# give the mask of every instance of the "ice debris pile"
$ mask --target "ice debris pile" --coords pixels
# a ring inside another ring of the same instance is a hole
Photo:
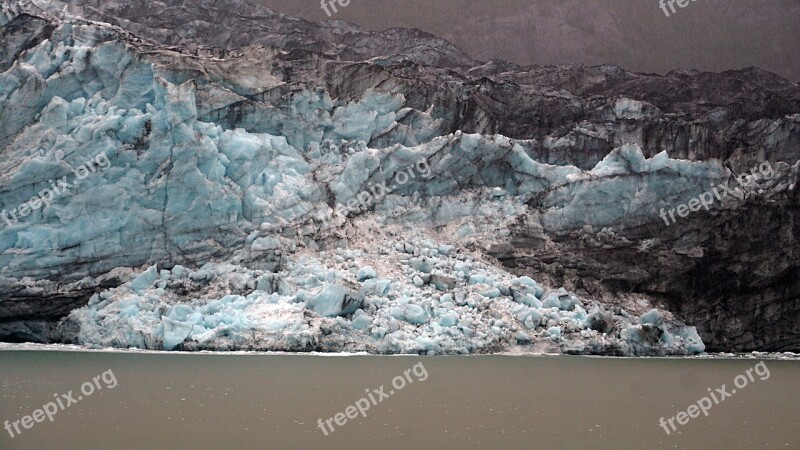
[[[159,270],[153,265],[122,286],[95,295],[86,307],[73,311],[68,320],[80,330],[75,341],[103,346],[174,350],[340,351],[380,353],[457,354],[516,351],[617,355],[696,354],[705,349],[694,327],[686,327],[666,319],[664,311],[653,309],[637,318],[621,308],[608,308],[561,289],[550,289],[525,276],[517,277],[486,262],[469,251],[422,237],[390,239],[358,248],[294,254],[279,271],[253,270],[239,265],[210,263],[195,271],[177,265],[170,270]]]

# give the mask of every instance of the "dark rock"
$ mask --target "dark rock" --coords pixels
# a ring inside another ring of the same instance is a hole
[[[596,311],[586,317],[586,323],[590,329],[595,330],[601,333],[610,334],[608,335],[614,334],[616,327],[612,314],[606,311]]]

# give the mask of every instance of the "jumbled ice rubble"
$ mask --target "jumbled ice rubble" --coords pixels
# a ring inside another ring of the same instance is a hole
[[[375,238],[365,232],[359,249],[323,251],[315,255],[298,253],[290,257],[280,271],[249,269],[235,264],[208,264],[195,271],[178,266],[166,271],[152,266],[124,285],[94,296],[87,307],[74,311],[69,319],[80,327],[79,341],[104,346],[191,350],[335,351],[383,353],[453,354],[512,350],[627,355],[694,354],[705,349],[695,329],[668,321],[664,312],[654,309],[637,318],[618,308],[608,309],[562,289],[549,289],[530,278],[514,276],[458,248],[421,237],[387,240],[384,246],[369,243]],[[289,243],[276,239],[273,246],[276,251]]]

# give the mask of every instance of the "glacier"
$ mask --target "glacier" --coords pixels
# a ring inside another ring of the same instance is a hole
[[[15,304],[4,314],[21,319],[6,325],[6,333],[30,336],[42,332],[24,303],[41,297],[68,309],[54,329],[58,340],[95,346],[172,350],[258,350],[441,354],[524,351],[614,355],[681,355],[702,353],[706,347],[695,325],[646,296],[577,293],[554,277],[523,274],[496,252],[481,251],[506,245],[520,226],[534,246],[524,257],[540,264],[551,264],[557,238],[582,232],[608,245],[645,250],[658,242],[647,235],[637,242],[625,234],[660,221],[657,213],[737,177],[720,159],[672,159],[667,150],[654,152],[633,136],[601,156],[553,158],[576,143],[565,138],[514,138],[502,134],[452,130],[450,112],[419,105],[417,99],[395,86],[365,86],[356,96],[335,95],[333,89],[312,83],[291,83],[276,72],[275,60],[282,51],[260,45],[230,52],[189,52],[134,35],[123,27],[64,14],[61,2],[4,2],[0,27],[20,37],[5,44],[0,77],[0,207],[5,215],[102,153],[110,167],[90,173],[70,191],[15,222],[0,222],[0,291]],[[712,206],[712,216],[794,192],[800,162],[777,159],[774,177],[749,186],[746,198]],[[620,121],[664,120],[661,110],[645,102],[622,97],[607,105],[604,113]],[[684,255],[698,252],[686,236],[674,246]],[[779,119],[776,128],[800,122],[798,116]],[[539,153],[542,146],[553,149],[548,158]]]

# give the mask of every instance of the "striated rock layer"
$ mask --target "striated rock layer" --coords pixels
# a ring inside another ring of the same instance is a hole
[[[451,353],[490,352],[515,349],[617,355],[684,354],[702,351],[800,350],[800,306],[797,175],[800,168],[800,86],[755,68],[716,74],[681,70],[662,75],[632,73],[613,66],[520,67],[502,61],[474,62],[448,42],[410,29],[372,33],[343,22],[308,23],[241,2],[125,2],[35,0],[3,3],[0,18],[0,207],[0,336],[6,339],[168,349],[233,349]]]

